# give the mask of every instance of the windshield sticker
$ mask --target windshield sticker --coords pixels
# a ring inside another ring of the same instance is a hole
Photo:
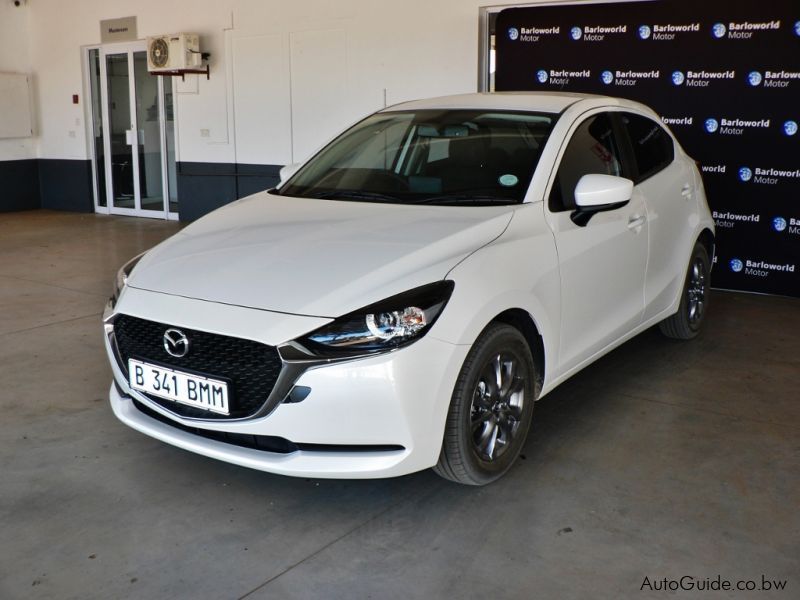
[[[511,187],[516,185],[519,181],[518,177],[512,174],[505,174],[500,176],[498,180],[500,184],[506,187]]]

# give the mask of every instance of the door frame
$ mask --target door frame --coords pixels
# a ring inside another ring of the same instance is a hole
[[[84,117],[87,153],[90,157],[93,189],[95,213],[178,220],[180,213],[169,211],[170,195],[167,150],[167,131],[165,95],[168,90],[172,93],[173,103],[174,150],[176,167],[179,160],[177,138],[177,105],[174,78],[158,76],[158,99],[159,141],[161,152],[161,185],[163,201],[163,210],[141,209],[140,170],[138,137],[132,153],[134,195],[136,208],[113,207],[113,184],[111,158],[110,119],[108,107],[108,81],[106,69],[106,55],[127,53],[129,80],[129,102],[131,109],[131,129],[138,131],[138,115],[136,109],[136,94],[133,52],[146,52],[146,40],[136,41],[97,45],[86,45],[81,47],[81,61],[83,73],[84,103]],[[97,50],[100,70],[100,104],[103,127],[103,146],[104,150],[103,165],[99,165],[94,140],[94,120],[92,96],[90,50]],[[98,189],[97,171],[101,168],[105,171],[105,189]],[[104,196],[106,201],[104,206],[98,201]]]

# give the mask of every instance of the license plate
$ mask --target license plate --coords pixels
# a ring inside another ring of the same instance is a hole
[[[133,359],[128,360],[129,384],[133,389],[157,396],[169,400],[204,410],[225,415],[229,415],[228,386],[226,382],[174,370],[146,363]]]

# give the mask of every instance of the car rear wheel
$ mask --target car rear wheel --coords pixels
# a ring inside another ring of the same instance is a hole
[[[706,249],[699,241],[694,248],[685,279],[681,300],[678,312],[660,323],[660,328],[663,334],[670,338],[685,340],[694,338],[699,332],[705,319],[708,307],[710,292],[710,282],[709,278],[710,266],[710,260]]]
[[[440,458],[433,471],[445,478],[466,485],[485,485],[501,477],[512,465],[519,455],[530,427],[534,401],[538,393],[537,376],[531,351],[523,335],[513,326],[502,324],[492,324],[484,330],[469,352],[459,375],[451,400]]]

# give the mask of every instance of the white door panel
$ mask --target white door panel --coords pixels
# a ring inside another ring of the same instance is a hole
[[[636,186],[644,197],[650,217],[649,248],[649,259],[645,287],[645,320],[669,308],[682,289],[686,272],[685,259],[695,230],[690,219],[694,213],[695,199],[694,179],[691,168],[682,157],[678,156],[668,167]]]
[[[594,174],[624,177],[631,172],[631,164],[620,149],[620,131],[607,111],[599,110],[572,126],[568,142],[558,163],[552,187],[547,200],[546,217],[554,233],[559,260],[562,300],[558,371],[563,374],[627,334],[641,323],[644,307],[644,286],[648,255],[648,236],[649,220],[643,194],[634,187],[630,201],[623,207],[594,214],[583,228],[572,222],[570,215],[576,207],[574,194],[578,183],[583,175]]]
[[[562,311],[559,370],[567,371],[630,331],[641,323],[643,308],[643,283],[648,251],[648,230],[646,206],[641,195],[635,191],[631,202],[623,208],[594,215],[586,227],[579,227],[573,224],[567,211],[552,216],[561,271]]]

